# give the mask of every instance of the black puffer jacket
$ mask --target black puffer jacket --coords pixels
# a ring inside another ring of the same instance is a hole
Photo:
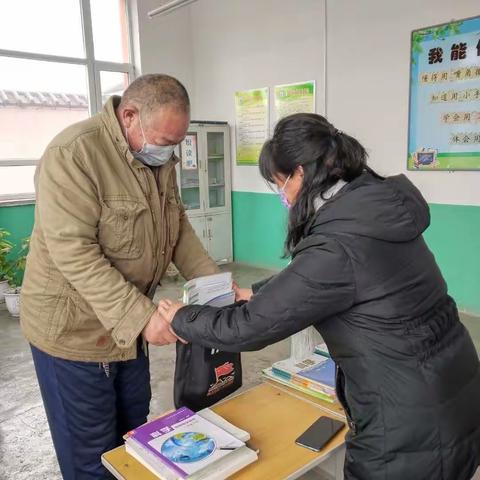
[[[312,324],[319,330],[339,368],[337,391],[351,420],[351,430],[347,438],[345,479],[361,480],[469,480],[480,463],[480,364],[471,338],[459,319],[455,302],[447,295],[447,288],[433,256],[421,235],[430,223],[428,207],[418,190],[403,175],[382,180],[366,173],[345,187],[318,211],[306,236],[295,251],[291,264],[262,287],[248,304],[224,309],[196,306],[185,307],[178,312],[173,322],[173,328],[181,337],[210,347],[233,351],[258,350]]]

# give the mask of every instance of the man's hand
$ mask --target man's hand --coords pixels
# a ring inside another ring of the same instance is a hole
[[[234,281],[233,285],[233,289],[235,293],[235,301],[250,301],[251,297],[253,296],[253,292],[252,289],[244,289],[240,288]]]
[[[159,301],[158,312],[164,321],[170,325],[172,322],[176,314],[179,310],[185,306],[185,304],[166,299]],[[181,342],[186,344],[188,342],[181,338],[177,336],[177,337]],[[175,334],[172,328],[170,326],[170,331]]]
[[[159,346],[175,343],[179,338],[174,333],[170,326],[170,323],[165,320],[160,314],[157,309],[154,313],[145,327],[142,333],[144,338],[148,343]]]

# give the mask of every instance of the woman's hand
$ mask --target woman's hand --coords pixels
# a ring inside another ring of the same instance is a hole
[[[175,315],[179,310],[185,306],[185,304],[167,299],[164,299],[159,302],[158,309],[159,312],[166,321],[171,324]]]
[[[252,289],[245,289],[240,288],[234,281],[233,285],[233,289],[235,293],[235,299],[237,302],[240,301],[250,301],[251,297],[253,296],[253,292]]]
[[[159,302],[158,308],[158,312],[163,319],[170,325],[172,322],[176,314],[179,310],[185,306],[185,304],[167,299],[164,299]],[[184,344],[189,343],[181,338],[177,336],[171,326],[170,327],[170,331]]]
[[[166,345],[177,342],[178,338],[174,333],[170,325],[162,316],[158,311],[155,311],[147,324],[144,329],[142,333],[145,340],[149,343],[158,346]]]

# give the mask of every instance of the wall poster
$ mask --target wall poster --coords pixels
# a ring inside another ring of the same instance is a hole
[[[244,91],[236,91],[235,96],[236,128],[236,160],[238,165],[254,165],[258,164],[259,155],[262,147],[268,136],[269,114],[269,91],[267,87],[264,88]]]
[[[275,117],[277,121],[286,116],[297,113],[315,113],[315,81],[304,82],[284,85],[274,86],[274,95]]]
[[[408,156],[408,170],[480,170],[480,17],[476,17],[418,30],[412,31]]]

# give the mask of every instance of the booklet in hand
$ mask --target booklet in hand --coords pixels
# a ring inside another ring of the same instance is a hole
[[[191,305],[207,305],[221,307],[230,305],[235,302],[235,294],[233,290],[232,272],[225,272],[223,273],[201,277],[191,280],[184,285],[183,303]]]

